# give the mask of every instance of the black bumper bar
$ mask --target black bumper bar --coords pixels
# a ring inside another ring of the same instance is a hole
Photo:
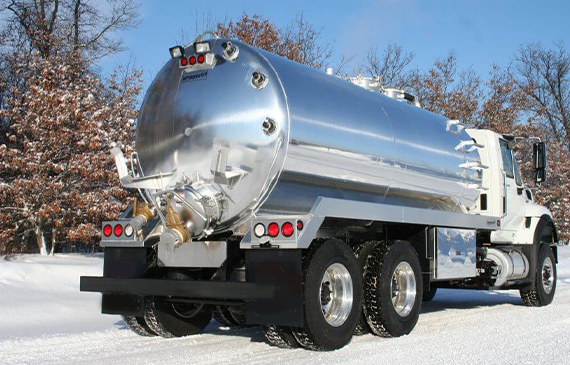
[[[156,296],[175,297],[197,299],[250,300],[270,300],[275,298],[276,294],[276,286],[274,285],[240,282],[224,282],[202,281],[175,280],[161,279],[132,279],[97,277],[92,277],[84,276],[80,278],[80,291],[87,292],[98,292],[106,294],[127,294],[143,296]]]

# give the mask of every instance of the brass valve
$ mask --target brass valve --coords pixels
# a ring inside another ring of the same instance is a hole
[[[185,242],[190,239],[190,235],[188,230],[179,215],[174,212],[169,199],[167,202],[166,214],[165,219],[167,228],[176,232],[180,238],[180,242]]]

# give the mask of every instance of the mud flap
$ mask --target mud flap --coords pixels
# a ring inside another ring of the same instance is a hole
[[[253,283],[277,285],[277,293],[275,299],[249,301],[246,305],[246,319],[248,324],[295,326],[302,326],[304,318],[303,303],[302,250],[257,249],[246,251],[246,265],[247,281]]]

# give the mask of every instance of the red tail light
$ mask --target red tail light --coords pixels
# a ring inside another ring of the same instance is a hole
[[[297,220],[297,230],[299,231],[303,230],[304,226],[304,225],[303,221],[299,220],[298,222]]]
[[[294,232],[294,227],[292,223],[288,222],[287,222],[282,225],[281,231],[284,237],[290,237]]]
[[[199,63],[204,63],[205,59],[204,55],[200,54],[202,55],[199,55],[197,59]]]
[[[114,226],[114,235],[118,237],[122,235],[123,231],[123,229],[122,225],[118,224]]]
[[[182,57],[180,61],[181,66],[187,66],[188,64],[188,59],[184,57]]]
[[[279,226],[278,224],[273,222],[274,223],[270,223],[267,229],[267,232],[270,237],[277,237],[279,233]]]
[[[189,61],[190,65],[194,65],[196,62],[196,58],[195,56],[191,56],[189,59]]]
[[[111,225],[109,224],[108,224],[104,226],[103,231],[104,236],[107,237],[111,236],[113,230]]]

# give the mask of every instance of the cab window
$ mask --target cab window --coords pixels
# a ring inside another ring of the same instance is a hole
[[[519,166],[517,161],[516,158],[513,158],[514,164],[514,169],[515,181],[517,186],[522,187],[523,185],[522,178],[521,178]]]
[[[511,149],[507,141],[501,139],[500,142],[501,151],[503,163],[503,169],[507,177],[512,178],[514,178],[513,158]]]

